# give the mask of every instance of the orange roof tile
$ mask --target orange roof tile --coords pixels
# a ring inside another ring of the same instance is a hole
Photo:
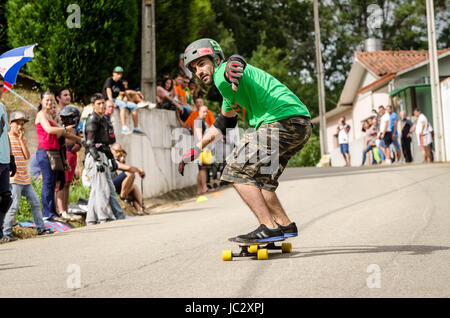
[[[359,61],[372,72],[379,77],[398,72],[428,59],[428,51],[424,50],[417,51],[412,50],[408,51],[386,51],[364,52],[355,52],[354,54],[355,58]],[[442,50],[438,50],[438,55],[439,55],[450,50],[450,47]]]

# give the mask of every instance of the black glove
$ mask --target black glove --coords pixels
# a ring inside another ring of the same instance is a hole
[[[189,163],[195,160],[201,153],[201,149],[196,146],[195,146],[188,151],[188,152],[183,155],[182,159],[179,164],[178,168],[178,172],[183,176],[184,172],[184,168],[185,164]]]
[[[105,168],[104,164],[100,161],[97,161],[95,162],[96,164],[97,171],[102,173],[105,172]]]
[[[237,91],[237,87],[243,75],[244,70],[246,66],[246,62],[244,58],[238,55],[232,55],[228,60],[225,71],[225,79],[229,82],[233,84],[233,90]]]
[[[12,155],[10,155],[10,159],[9,170],[11,172],[10,177],[12,177],[16,174],[17,168],[15,162],[15,157]]]

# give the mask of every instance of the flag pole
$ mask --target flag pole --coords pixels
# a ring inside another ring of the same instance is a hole
[[[6,85],[4,87],[9,91],[15,95],[17,97],[27,104],[35,110],[38,111],[38,109],[32,104],[17,93],[15,92],[10,88]]]

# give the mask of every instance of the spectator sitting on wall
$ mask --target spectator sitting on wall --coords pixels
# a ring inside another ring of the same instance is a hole
[[[146,215],[150,214],[144,209],[143,203],[142,194],[138,187],[134,184],[135,176],[137,173],[143,180],[146,175],[144,170],[130,165],[126,165],[126,159],[127,153],[124,151],[119,143],[115,143],[111,146],[111,150],[116,161],[118,165],[118,170],[123,171],[113,177],[113,181],[116,191],[120,196],[122,200],[126,201],[130,201],[137,211],[139,215]]]
[[[181,119],[182,121],[186,121],[191,111],[191,107],[188,105],[187,100],[185,88],[188,86],[189,80],[189,79],[182,76],[182,75],[178,74],[175,79],[175,83],[174,86],[176,94],[176,100],[183,106],[183,110],[180,114]]]
[[[156,97],[157,107],[161,109],[172,110],[176,111],[176,117],[181,127],[188,129],[190,129],[181,118],[180,115],[184,110],[183,106],[175,99],[176,93],[173,87],[173,80],[164,76],[161,82],[161,85],[157,85]]]
[[[127,135],[133,133],[143,135],[143,131],[138,128],[138,106],[134,103],[128,100],[122,80],[123,73],[124,71],[122,67],[118,66],[113,69],[112,76],[107,78],[104,83],[102,92],[105,99],[105,101],[112,100],[116,104],[120,111],[120,118],[122,126],[121,132]],[[134,127],[132,132],[126,125],[126,111],[128,108],[131,113]]]
[[[139,90],[135,90],[129,89],[128,80],[123,79],[125,80],[122,81],[125,89],[125,94],[128,98],[128,100],[137,104],[138,108],[144,107],[155,108],[156,104],[146,101],[141,91]]]

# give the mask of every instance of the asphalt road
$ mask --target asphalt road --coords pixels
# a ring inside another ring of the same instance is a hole
[[[330,168],[286,169],[277,192],[290,216],[299,226],[300,236],[291,240],[294,251],[290,254],[282,254],[277,251],[271,252],[267,261],[244,258],[224,263],[221,258],[222,250],[237,249],[235,245],[226,241],[228,237],[248,232],[257,227],[256,220],[232,187],[221,191],[219,196],[208,195],[208,201],[198,203],[192,200],[162,210],[153,215],[77,229],[62,233],[0,245],[0,297],[308,297],[450,297],[450,164],[434,164],[364,168]]]

